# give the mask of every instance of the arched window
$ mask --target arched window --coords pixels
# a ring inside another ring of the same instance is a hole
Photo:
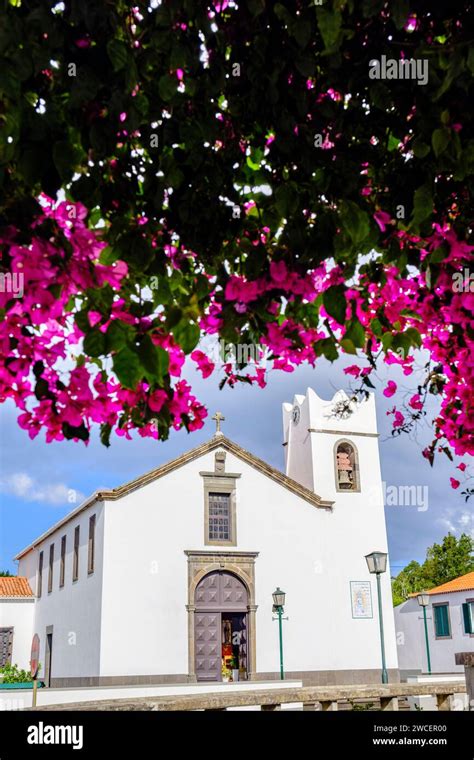
[[[338,441],[335,446],[335,457],[336,491],[360,491],[359,469],[357,451],[354,445],[346,441]]]

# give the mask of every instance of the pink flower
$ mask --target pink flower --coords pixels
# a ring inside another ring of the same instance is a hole
[[[408,18],[403,28],[405,31],[412,32],[416,30],[418,26],[418,21],[416,15],[412,14]]]
[[[191,359],[197,363],[199,369],[202,373],[204,379],[211,375],[215,367],[215,366],[203,352],[199,350],[196,350],[191,353]]]
[[[393,381],[389,381],[386,387],[383,392],[383,395],[388,398],[392,397],[396,392],[397,390],[397,384]]]
[[[372,215],[378,225],[381,231],[385,233],[386,226],[392,221],[390,216],[387,212],[381,211],[377,211]]]
[[[418,411],[423,409],[423,405],[421,401],[420,396],[419,394],[414,394],[411,398],[409,402],[409,406],[413,409]]]
[[[466,469],[467,465],[463,462],[462,462],[456,467],[462,472],[464,472]]]
[[[360,368],[356,365],[352,365],[344,369],[344,373],[350,375],[351,375],[357,378],[360,376],[361,372],[361,368]]]
[[[460,486],[460,481],[452,477],[450,477],[451,488],[456,489]]]
[[[285,262],[283,261],[276,262],[272,261],[270,265],[270,274],[273,281],[277,286],[282,286],[286,281],[288,277],[288,273]]]
[[[163,390],[158,389],[153,392],[148,398],[148,405],[151,410],[158,413],[162,408],[164,404],[168,398],[167,393]]]
[[[88,318],[90,326],[93,327],[100,322],[102,318],[102,314],[100,312],[92,311],[92,310],[88,312]]]
[[[404,416],[400,411],[396,411],[395,413],[393,425],[394,428],[403,426],[404,421]]]

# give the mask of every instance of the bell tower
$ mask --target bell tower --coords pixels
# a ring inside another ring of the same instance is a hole
[[[330,401],[322,399],[309,387],[304,395],[295,395],[293,403],[283,403],[283,421],[286,475],[326,498],[346,497],[354,499],[357,493],[383,505],[383,498],[380,468],[375,400],[372,393],[367,400],[359,402],[351,400],[343,391],[338,391]]]

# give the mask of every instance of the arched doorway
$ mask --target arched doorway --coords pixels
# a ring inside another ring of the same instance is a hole
[[[227,571],[216,570],[204,576],[198,584],[195,591],[194,633],[195,649],[195,672],[198,681],[220,681],[224,679],[243,680],[247,678],[248,668],[248,592],[243,582],[235,575]]]

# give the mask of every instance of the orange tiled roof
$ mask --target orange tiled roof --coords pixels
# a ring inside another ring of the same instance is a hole
[[[431,595],[436,594],[446,593],[459,591],[474,590],[474,571],[473,571],[434,588],[428,590],[427,593]]]
[[[26,577],[6,577],[0,577],[0,597],[32,597],[33,594]]]

